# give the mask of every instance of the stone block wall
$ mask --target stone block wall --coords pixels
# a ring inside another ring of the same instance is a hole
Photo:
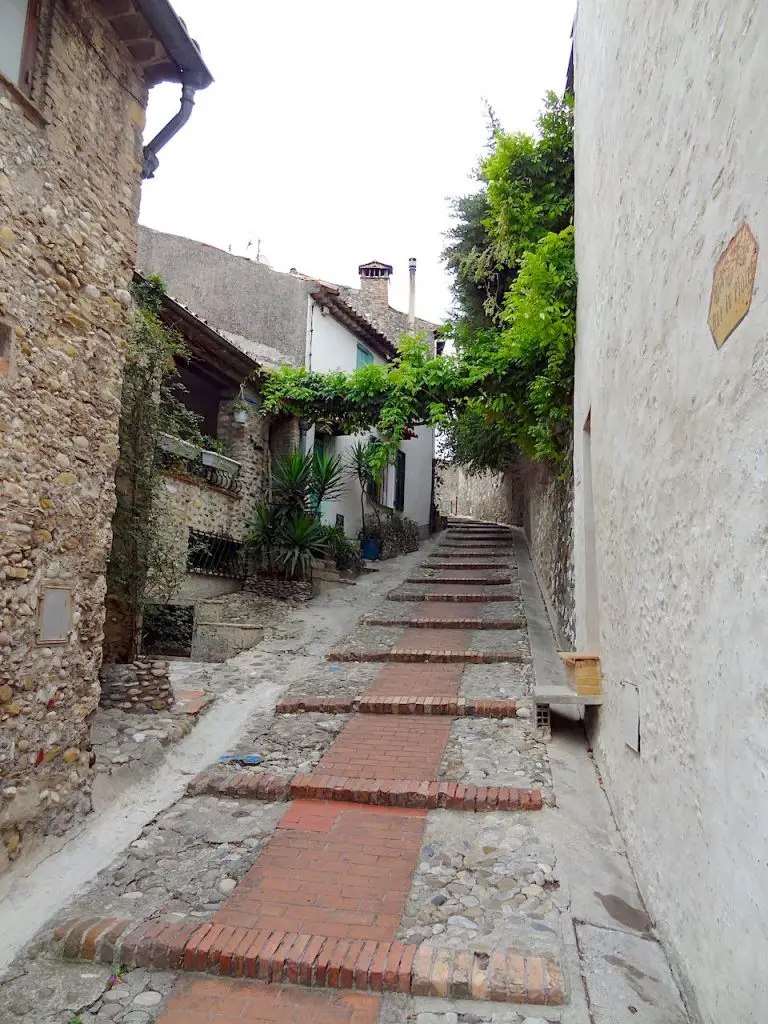
[[[522,527],[525,532],[534,566],[559,644],[565,649],[571,649],[575,642],[573,543],[573,479],[570,472],[564,479],[554,467],[520,458],[503,473],[469,474],[459,466],[445,466],[438,469],[441,482],[438,492],[438,501],[441,514],[452,514]]]
[[[31,103],[4,80],[0,80],[0,327],[7,355],[0,363],[0,575],[5,599],[0,627],[0,766],[5,796],[0,802],[0,871],[32,844],[35,834],[56,835],[89,809],[88,720],[98,703],[105,584],[104,575],[113,506],[121,369],[121,337],[125,330],[134,252],[146,91],[144,82],[95,3],[44,1]],[[63,599],[51,643],[39,631],[40,600],[48,584],[56,584]]]
[[[312,596],[312,586],[311,581],[290,580],[263,576],[251,576],[245,582],[244,589],[259,596],[273,598],[279,600],[288,600],[303,602],[310,600]]]
[[[104,664],[100,675],[101,687],[101,705],[106,708],[117,708],[125,711],[139,713],[169,711],[175,699],[170,681],[168,662],[159,660],[144,660],[140,659],[128,664]]]

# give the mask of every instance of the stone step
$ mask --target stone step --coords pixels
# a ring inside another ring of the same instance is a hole
[[[351,713],[405,715],[445,715],[456,717],[514,718],[517,711],[517,701],[510,699],[492,699],[436,696],[432,697],[399,696],[363,694],[356,697],[291,696],[283,698],[276,704],[275,714],[314,713],[327,713],[344,714]]]
[[[481,577],[461,576],[410,576],[405,578],[404,582],[408,584],[424,585],[429,584],[438,584],[480,586],[493,586],[508,585],[512,583],[512,578],[511,574]]]
[[[457,562],[447,561],[433,561],[428,559],[422,564],[422,568],[430,570],[437,569],[456,571],[495,569],[504,569],[508,567],[508,563],[506,560],[492,561],[471,561]]]
[[[364,618],[361,624],[372,626],[403,626],[413,628],[470,629],[507,629],[514,630],[526,628],[526,620],[522,617],[497,618],[499,619],[472,617],[464,618],[454,617],[450,618],[442,617],[433,617],[413,618],[406,616],[371,615]]]
[[[537,811],[542,809],[544,801],[541,789],[509,786],[479,786],[448,779],[432,780],[373,779],[321,774],[301,775],[289,780],[256,769],[237,772],[211,768],[198,774],[188,785],[187,796],[213,795],[230,798],[270,801],[307,800],[328,801],[375,806],[433,810],[440,809],[473,812]]]
[[[351,940],[322,935],[226,926],[189,917],[165,916],[140,922],[133,918],[87,917],[66,919],[53,933],[53,948],[66,958],[131,967],[211,973],[230,978],[252,978],[274,985],[283,984],[374,992],[395,992],[414,996],[485,1000],[510,1003],[559,1006],[565,1002],[561,968],[553,958],[521,955],[518,950],[496,947],[483,952],[415,943]]]
[[[326,656],[328,660],[336,662],[381,662],[414,663],[426,662],[443,663],[492,664],[508,662],[529,663],[530,657],[515,650],[499,651],[417,649],[392,648],[388,650],[370,649],[343,648],[328,652]]]
[[[437,602],[474,603],[503,602],[513,600],[519,596],[518,594],[483,592],[469,592],[458,594],[448,594],[436,592],[420,592],[395,590],[387,594],[387,600],[404,602],[421,601]]]

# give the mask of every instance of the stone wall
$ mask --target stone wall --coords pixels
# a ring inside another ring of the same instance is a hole
[[[100,674],[101,690],[101,705],[106,708],[116,708],[126,711],[138,713],[169,711],[175,701],[169,675],[168,661],[140,659],[130,664],[105,664]]]
[[[435,496],[442,515],[457,515],[486,521],[504,523],[511,525],[521,525],[521,511],[513,493],[509,475],[487,471],[481,474],[471,474],[459,466],[439,464],[438,471],[440,481]]]
[[[4,788],[0,806],[0,870],[34,844],[35,835],[56,836],[89,809],[88,720],[98,703],[106,560],[113,506],[121,368],[121,337],[125,326],[135,246],[145,85],[95,4],[56,0],[42,5],[40,43],[31,102],[0,79],[0,334],[6,357],[0,361],[0,566],[5,599],[0,630],[0,770]],[[52,631],[50,643],[38,629],[42,594],[50,583],[42,625]]]
[[[768,1016],[768,933],[766,929],[768,822],[768,648],[765,625],[768,618],[768,429],[768,249],[766,67],[768,63],[768,5],[757,0],[612,2],[580,0],[576,31],[576,249],[579,284],[575,403],[575,505],[577,637],[585,643],[591,626],[599,641],[605,696],[595,735],[595,753],[646,904],[678,970],[696,1020],[761,1023]],[[707,326],[714,269],[731,238],[746,220],[760,244],[751,310],[720,349]],[[595,536],[593,555],[584,539]]]
[[[309,294],[316,286],[295,275],[276,272],[266,265],[224,251],[194,240],[157,231],[142,226],[139,231],[138,269],[143,272],[161,274],[167,285],[168,293],[186,305],[259,363],[289,363],[295,366],[304,366]]]
[[[573,479],[570,473],[563,479],[551,465],[524,461],[520,465],[511,467],[507,474],[510,487],[515,497],[522,505],[522,523],[533,563],[559,646],[566,650],[574,649],[575,643],[575,606],[573,552]]]
[[[244,589],[259,596],[273,598],[279,600],[288,600],[302,602],[310,600],[312,596],[312,581],[290,580],[256,575],[248,578],[245,583]]]
[[[550,466],[521,459],[502,474],[489,472],[474,475],[457,466],[443,466],[438,470],[441,481],[438,493],[439,508],[443,515],[456,515],[522,527],[525,532],[531,556],[559,644],[564,649],[572,649],[575,641],[573,544],[573,480],[570,474],[564,479]]]

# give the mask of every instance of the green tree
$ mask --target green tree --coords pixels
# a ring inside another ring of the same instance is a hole
[[[388,365],[371,364],[353,373],[314,374],[302,369],[285,369],[266,378],[265,410],[308,417],[334,433],[353,434],[372,429],[378,433],[384,457],[391,460],[407,428],[426,423],[441,427],[453,458],[472,470],[502,469],[519,453],[566,468],[568,460],[575,333],[576,283],[573,228],[573,99],[548,95],[534,135],[504,133],[493,117],[489,150],[478,166],[478,193],[454,200],[455,221],[444,256],[454,279],[455,315],[446,330],[456,354],[434,359],[422,339],[402,337],[398,357]]]

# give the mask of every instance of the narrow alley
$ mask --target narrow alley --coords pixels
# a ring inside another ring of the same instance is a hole
[[[230,1024],[240,1021],[286,1024],[546,1024],[686,1024],[687,1016],[640,897],[577,717],[566,709],[553,714],[553,736],[536,730],[534,693],[560,665],[522,532],[457,520],[418,554],[391,563],[346,595],[305,644],[269,643],[211,671],[237,692],[221,694],[185,743],[192,743],[210,715],[238,716],[226,732],[209,730],[166,793],[166,804],[136,818],[121,844],[98,820],[72,842],[88,850],[95,881],[68,891],[67,867],[74,859],[67,847],[18,881],[8,900],[51,917],[13,961],[0,995],[0,1021],[18,1024]],[[224,740],[240,759],[217,763]],[[33,908],[42,881],[49,901]],[[263,759],[256,767],[241,763],[252,753]]]

